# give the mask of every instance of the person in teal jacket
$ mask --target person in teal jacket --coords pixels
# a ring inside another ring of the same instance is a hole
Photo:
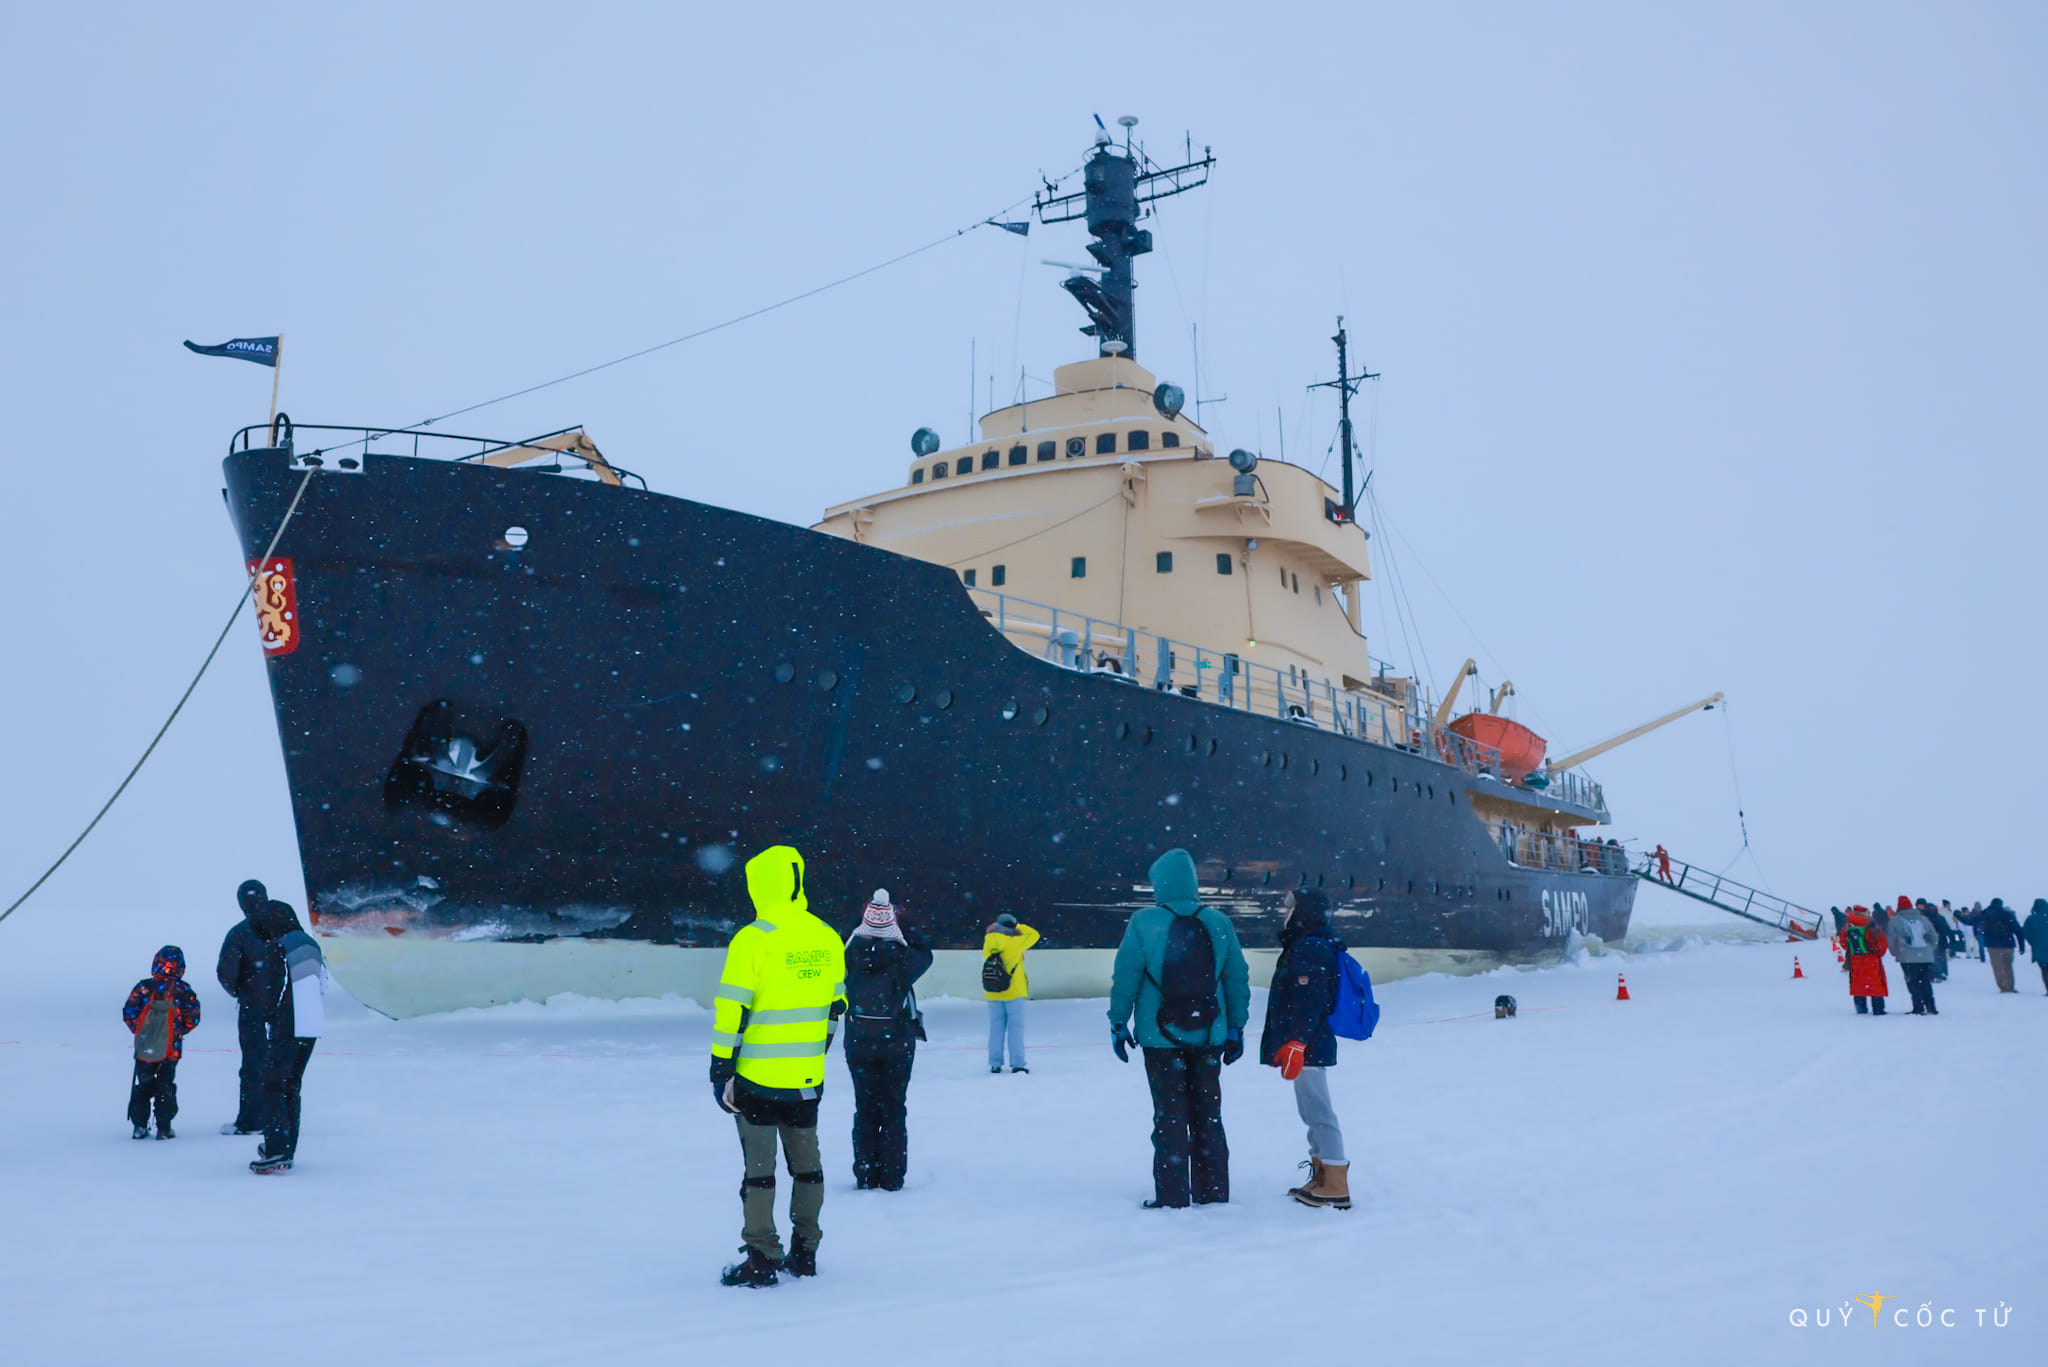
[[[1227,1142],[1221,1115],[1220,1068],[1241,1058],[1249,1005],[1248,971],[1241,944],[1228,916],[1200,903],[1194,862],[1186,850],[1173,848],[1153,863],[1149,875],[1156,903],[1132,914],[1115,958],[1109,1012],[1113,1050],[1127,1063],[1129,1044],[1142,1046],[1155,1111],[1153,1135],[1155,1195],[1146,1208],[1172,1208],[1226,1202],[1229,1194]],[[1207,934],[1211,969],[1185,954],[1170,964],[1174,923],[1193,919]],[[1183,994],[1191,970],[1205,980],[1193,998]]]

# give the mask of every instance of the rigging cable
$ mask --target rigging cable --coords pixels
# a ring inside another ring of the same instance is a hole
[[[78,835],[36,880],[0,914],[2,922],[33,896],[82,844],[132,783],[179,715],[217,655],[245,604],[251,599],[263,566],[268,563],[297,510],[315,471],[309,467],[302,478],[284,517],[265,551],[236,600],[234,608],[194,676],[140,756],[111,795]]]
[[[1723,711],[1724,733],[1728,752],[1731,781],[1738,804],[1738,824],[1742,838],[1741,847],[1721,871],[1722,877],[1739,862],[1745,853],[1748,857],[1766,891],[1770,881],[1753,851],[1746,825],[1745,803],[1741,791],[1732,734],[1732,723],[1729,719],[1727,702],[1724,698],[1717,706]]]
[[[1050,525],[1009,542],[994,547],[978,550],[971,555],[953,562],[946,562],[946,568],[956,568],[970,560],[977,559],[1029,541],[1091,512],[1122,496],[1122,490],[1120,484],[1118,490],[1104,499]]]
[[[408,427],[378,434],[384,436],[421,431],[446,420],[547,389],[707,336],[848,284],[922,254],[986,225],[1030,200],[1028,195],[980,220],[870,266],[683,335],[492,398],[451,410]],[[235,607],[186,689],[129,772],[83,830],[33,884],[0,913],[2,922],[40,889],[74,853],[126,791],[182,711],[213,662],[246,601],[251,598],[262,565],[268,561],[299,506],[315,470],[308,468],[276,533],[236,601]],[[367,434],[360,442],[366,447],[372,438]]]

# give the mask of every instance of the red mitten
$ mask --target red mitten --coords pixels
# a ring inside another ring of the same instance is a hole
[[[1276,1051],[1275,1062],[1279,1068],[1283,1079],[1291,1081],[1298,1077],[1305,1065],[1305,1045],[1298,1041],[1289,1041]]]

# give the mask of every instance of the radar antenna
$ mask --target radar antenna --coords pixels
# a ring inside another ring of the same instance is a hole
[[[1092,321],[1080,331],[1097,338],[1102,355],[1136,356],[1132,260],[1153,250],[1151,233],[1135,226],[1149,203],[1205,185],[1215,159],[1209,146],[1200,160],[1193,157],[1190,138],[1182,165],[1159,167],[1130,138],[1136,119],[1126,115],[1117,121],[1125,130],[1125,145],[1118,150],[1104,128],[1083,171],[1083,190],[1061,195],[1051,183],[1034,198],[1033,208],[1042,223],[1050,225],[1083,218],[1093,239],[1087,249],[1101,267],[1101,279],[1080,271],[1063,281],[1063,287],[1079,302]]]

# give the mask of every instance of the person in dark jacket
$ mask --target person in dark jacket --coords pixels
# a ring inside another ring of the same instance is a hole
[[[158,1141],[175,1138],[171,1123],[177,1112],[175,1072],[182,1055],[182,1038],[200,1023],[201,1003],[184,977],[185,957],[180,947],[166,944],[153,957],[150,976],[134,985],[124,1004],[121,1017],[135,1038],[135,1060],[128,1111],[134,1140],[146,1139],[153,1105]]]
[[[935,959],[931,947],[907,939],[887,889],[877,889],[863,910],[862,920],[846,941],[846,998],[850,1006],[844,1024],[844,1051],[855,1095],[853,1130],[853,1168],[857,1189],[901,1190],[907,1170],[907,1089],[923,1030],[912,987]]]
[[[1980,932],[1990,960],[1995,982],[2000,993],[2016,992],[2012,968],[2015,951],[2022,942],[2022,930],[2018,920],[1999,898],[1993,898],[1980,919]]]
[[[1349,1209],[1348,1168],[1339,1121],[1330,1099],[1326,1070],[1337,1063],[1337,1042],[1328,1018],[1336,1008],[1344,945],[1330,934],[1327,896],[1319,890],[1305,888],[1289,894],[1284,903],[1288,914],[1279,936],[1281,950],[1274,967],[1259,1055],[1262,1064],[1279,1068],[1283,1077],[1292,1081],[1298,1114],[1306,1127],[1312,1176],[1308,1183],[1290,1190],[1289,1195],[1304,1205]]]
[[[2048,899],[2038,898],[2033,901],[2031,910],[2022,927],[2023,937],[2031,952],[2031,958],[2042,976],[2044,989],[2048,989]]]
[[[1156,903],[1132,914],[1114,960],[1109,1015],[1113,1051],[1128,1063],[1128,1045],[1141,1045],[1154,1106],[1154,1198],[1144,1205],[1153,1209],[1228,1202],[1228,1146],[1221,1113],[1220,1068],[1240,1059],[1249,1008],[1249,971],[1233,924],[1221,911],[1201,905],[1194,861],[1185,849],[1172,849],[1152,864],[1149,877]],[[1199,961],[1188,958],[1186,950],[1202,940],[1174,930],[1183,921],[1205,932],[1214,969],[1194,997],[1168,996],[1168,984],[1185,984],[1192,965],[1200,977]],[[1191,1025],[1185,1012],[1192,1006],[1208,1023]]]
[[[265,884],[253,879],[245,881],[236,892],[243,916],[225,936],[217,965],[217,978],[223,990],[238,1003],[238,1041],[240,1054],[239,1099],[235,1120],[220,1127],[222,1135],[255,1134],[261,1129],[261,1084],[265,1039],[262,1015],[243,999],[249,987],[249,976],[261,954],[261,943],[253,922],[269,902]]]
[[[1948,964],[1954,931],[1948,920],[1933,903],[1921,898],[1917,905],[1921,913],[1935,929],[1937,936],[1937,951],[1933,966],[1933,982],[1947,982]]]
[[[278,900],[267,900],[264,910],[254,920],[259,949],[252,955],[246,998],[261,1017],[265,1035],[258,1115],[264,1138],[250,1169],[260,1175],[282,1172],[290,1169],[297,1137],[301,1081],[315,1041],[298,1039],[290,951],[304,948],[288,938],[294,935],[306,940],[291,906]]]

